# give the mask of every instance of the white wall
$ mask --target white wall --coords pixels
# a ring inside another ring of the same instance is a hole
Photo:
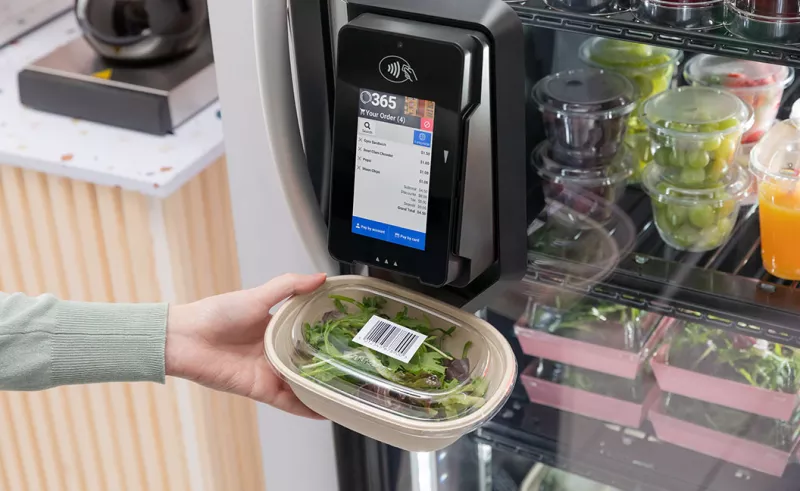
[[[243,286],[252,287],[284,272],[337,272],[326,251],[324,226],[305,170],[289,67],[285,0],[236,0],[208,0],[229,171],[235,229]],[[270,491],[335,491],[337,486],[331,423],[312,422],[283,414],[261,404],[258,412],[266,487]],[[298,472],[308,468],[308,462],[313,462],[313,472]]]

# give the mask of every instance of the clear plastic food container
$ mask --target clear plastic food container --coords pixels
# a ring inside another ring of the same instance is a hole
[[[639,0],[637,10],[637,18],[646,22],[684,29],[697,30],[703,30],[717,27],[723,23],[725,18],[724,0],[687,0],[683,1]]]
[[[736,95],[754,109],[754,122],[751,128],[744,133],[741,140],[742,144],[756,143],[774,123],[781,101],[784,89],[794,81],[794,69],[785,66],[704,54],[700,54],[689,60],[684,69],[684,78],[693,85],[723,88]]]
[[[658,343],[660,336],[655,335],[661,316],[611,301],[601,300],[547,287],[540,287],[539,295],[529,297],[525,312],[515,325],[515,333],[524,353],[532,356],[545,357],[554,361],[630,379],[635,378],[647,358]]]
[[[682,396],[678,394],[666,393],[663,397],[663,414],[672,417],[727,434],[743,438],[787,453],[792,451],[796,443],[800,429],[797,423],[798,417],[794,416],[791,422],[774,419],[703,401]]]
[[[532,267],[541,274],[553,274],[564,279],[568,283],[577,287],[588,287],[600,281],[616,267],[621,257],[628,253],[636,236],[633,224],[628,216],[614,205],[603,199],[581,190],[565,187],[558,199],[545,198],[546,207],[530,224],[528,230],[528,258],[529,272]]]
[[[582,168],[603,165],[606,160],[613,159],[621,148],[626,131],[628,117],[635,108],[636,90],[631,82],[617,73],[594,69],[577,69],[557,73],[543,78],[533,88],[533,98],[543,115],[546,136],[551,145],[553,157],[563,164]]]
[[[791,421],[795,418],[800,386],[800,358],[796,353],[796,349],[774,342],[693,322],[674,321],[665,338],[666,342],[657,351],[650,362],[661,390],[700,400],[772,419]]]
[[[535,357],[521,374],[521,381],[531,402],[551,407],[600,420],[631,427],[638,427],[644,419],[651,404],[658,400],[659,392],[652,374],[645,370],[646,364],[637,378],[632,380]]]
[[[557,10],[582,13],[592,15],[603,15],[621,12],[629,10],[630,6],[627,0],[545,0],[546,5]]]
[[[800,12],[798,12],[799,4],[795,2],[774,2],[751,0],[725,0],[725,25],[730,32],[742,37],[759,41],[783,44],[792,44],[800,42]]]
[[[750,153],[750,168],[758,183],[758,193],[761,239],[762,261],[766,270],[771,274],[780,278],[790,280],[800,280],[800,254],[798,254],[798,229],[800,222],[800,120],[793,119],[781,122],[772,127]]]
[[[579,56],[584,63],[590,66],[617,72],[625,76],[635,84],[640,102],[653,95],[669,89],[676,74],[676,68],[684,56],[680,50],[598,37],[592,37],[585,41],[579,49]],[[629,116],[628,129],[625,139],[626,146],[633,162],[633,173],[630,182],[639,182],[642,169],[652,160],[651,144],[646,126],[640,122],[635,111]]]
[[[663,168],[663,179],[682,188],[708,189],[723,186],[734,160],[742,134],[753,125],[753,110],[740,99],[731,93],[716,88],[689,86],[670,90],[651,97],[642,104],[639,111],[641,120],[647,125],[653,142],[653,162]]]
[[[414,292],[374,278],[355,276],[340,276],[329,279],[318,291],[288,300],[273,317],[265,334],[265,354],[275,370],[286,380],[303,403],[324,417],[369,437],[409,451],[433,451],[448,446],[492,417],[510,395],[517,374],[515,357],[507,341],[494,327],[473,315]]]
[[[533,164],[537,171],[538,175],[542,177],[545,196],[557,200],[563,193],[565,187],[582,189],[611,203],[615,203],[624,193],[628,178],[632,173],[626,153],[623,148],[618,155],[605,166],[586,169],[577,168],[559,163],[553,158],[549,142],[541,142],[534,151],[532,158]]]
[[[715,249],[725,243],[730,237],[739,213],[741,200],[746,196],[751,186],[752,176],[737,166],[733,166],[721,179],[720,183],[716,188],[700,189],[687,188],[673,184],[666,176],[664,170],[656,164],[651,164],[645,169],[643,186],[651,198],[654,220],[658,231],[663,241],[675,249],[696,252],[703,252]]]

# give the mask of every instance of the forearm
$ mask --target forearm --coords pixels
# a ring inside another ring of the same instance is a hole
[[[38,390],[61,385],[119,381],[145,381],[164,382],[164,350],[167,315],[167,304],[108,304],[60,301],[49,295],[33,298],[18,294],[7,295],[0,293],[0,390]]]

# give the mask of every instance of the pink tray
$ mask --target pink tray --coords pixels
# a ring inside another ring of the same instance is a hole
[[[661,338],[665,327],[660,324],[652,333],[640,352],[631,352],[567,338],[523,326],[515,325],[515,332],[523,352],[529,355],[629,379],[635,379],[643,362],[648,354]],[[659,315],[648,313],[642,322],[649,325],[658,321]]]
[[[664,344],[657,351],[650,363],[661,391],[674,393],[684,396],[779,420],[786,421],[790,420],[797,402],[797,395],[770,391],[766,389],[711,376],[685,369],[667,365],[665,359],[669,346]]]
[[[797,441],[790,452],[781,451],[760,443],[737,437],[665,415],[660,410],[660,401],[649,410],[649,418],[654,428],[656,435],[660,440],[754,470],[776,476],[781,476],[797,446]]]
[[[606,396],[543,380],[527,373],[522,373],[521,380],[529,398],[533,402],[588,417],[633,428],[638,428],[647,415],[647,411],[651,405],[659,399],[660,393],[656,386],[651,390],[642,404],[638,404]]]

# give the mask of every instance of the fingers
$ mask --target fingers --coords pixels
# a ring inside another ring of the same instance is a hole
[[[260,300],[270,307],[291,296],[301,294],[309,293],[313,291],[323,284],[326,278],[325,273],[320,273],[312,275],[284,274],[255,289],[256,294]]]
[[[302,403],[292,391],[287,389],[287,390],[279,392],[276,397],[272,400],[270,405],[278,409],[294,415],[311,419],[322,420],[326,419],[314,412]]]

